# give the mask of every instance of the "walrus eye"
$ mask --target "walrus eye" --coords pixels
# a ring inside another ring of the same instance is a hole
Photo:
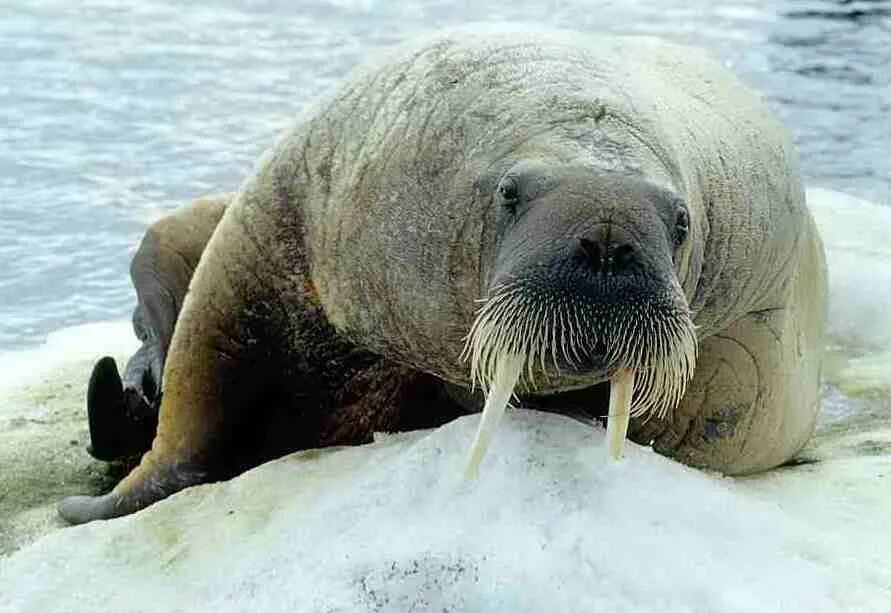
[[[506,177],[499,183],[498,191],[503,201],[504,205],[512,211],[515,211],[519,196],[519,186],[516,179],[512,177]]]
[[[674,238],[676,246],[681,246],[687,237],[689,232],[689,216],[687,211],[685,208],[681,208],[677,214],[675,226]]]

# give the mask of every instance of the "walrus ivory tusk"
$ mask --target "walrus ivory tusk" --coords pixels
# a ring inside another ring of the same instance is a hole
[[[495,376],[488,393],[475,439],[471,447],[464,477],[468,480],[476,479],[480,464],[503,414],[518,379],[524,363],[524,358],[516,355],[508,355],[501,358],[495,372]]]
[[[607,442],[609,459],[615,461],[621,458],[630,419],[631,400],[634,381],[634,370],[626,369],[617,372],[610,380],[610,392],[609,407],[607,419]]]

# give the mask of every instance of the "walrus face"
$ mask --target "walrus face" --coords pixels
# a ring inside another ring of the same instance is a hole
[[[513,369],[527,391],[550,392],[590,385],[624,373],[633,373],[632,414],[654,413],[663,415],[680,401],[695,364],[696,348],[695,328],[675,271],[675,262],[688,237],[690,214],[684,201],[671,191],[630,174],[605,172],[578,165],[519,162],[499,179],[493,198],[500,240],[485,298],[467,340],[466,355],[470,357],[473,380],[486,388],[503,385]]]

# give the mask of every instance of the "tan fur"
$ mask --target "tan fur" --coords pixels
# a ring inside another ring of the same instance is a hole
[[[487,247],[485,211],[475,212],[480,195],[473,181],[496,150],[518,156],[580,160],[598,169],[623,164],[680,189],[691,210],[691,240],[678,261],[678,276],[692,312],[700,345],[697,372],[679,409],[666,419],[634,420],[635,438],[686,462],[735,474],[767,469],[793,457],[812,433],[819,402],[819,376],[825,324],[826,286],[823,249],[804,201],[796,153],[789,137],[764,104],[722,66],[697,50],[652,39],[611,37],[481,26],[461,29],[411,55],[403,50],[383,74],[363,70],[326,111],[344,134],[372,135],[337,159],[342,168],[359,169],[334,182],[335,198],[308,193],[306,203],[314,230],[310,236],[321,299],[332,322],[372,346],[460,384],[469,385],[467,364],[460,359],[461,341],[471,327],[478,299],[486,296],[486,272],[474,264]],[[407,176],[398,170],[411,166],[419,152],[425,152],[424,165],[451,174],[448,205],[438,198],[420,202],[414,194],[423,174]],[[311,181],[319,164],[333,155],[326,125],[308,125]],[[604,150],[561,130],[562,125],[584,126],[625,147],[620,151]],[[454,218],[470,221],[412,236],[445,206],[456,206]],[[405,122],[398,113],[417,99],[432,101],[423,123]],[[565,71],[572,75],[573,88],[521,86],[539,79],[546,82]],[[527,115],[511,109],[509,119],[495,120],[506,106],[524,109]],[[386,150],[386,163],[375,161]],[[574,72],[583,63],[589,72]],[[363,109],[381,109],[372,116]]]

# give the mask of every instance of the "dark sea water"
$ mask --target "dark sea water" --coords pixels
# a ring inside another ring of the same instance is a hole
[[[0,3],[0,351],[39,343],[50,331],[88,321],[127,317],[134,301],[127,274],[130,254],[146,225],[165,211],[207,192],[235,189],[260,153],[307,102],[344,75],[371,50],[440,26],[483,20],[529,21],[577,29],[653,34],[709,48],[753,86],[765,93],[772,107],[797,138],[808,183],[841,190],[884,205],[891,205],[891,1],[721,2],[667,0],[620,2],[535,2],[528,0],[489,2],[337,0],[328,1],[230,0],[220,2],[24,0]]]

